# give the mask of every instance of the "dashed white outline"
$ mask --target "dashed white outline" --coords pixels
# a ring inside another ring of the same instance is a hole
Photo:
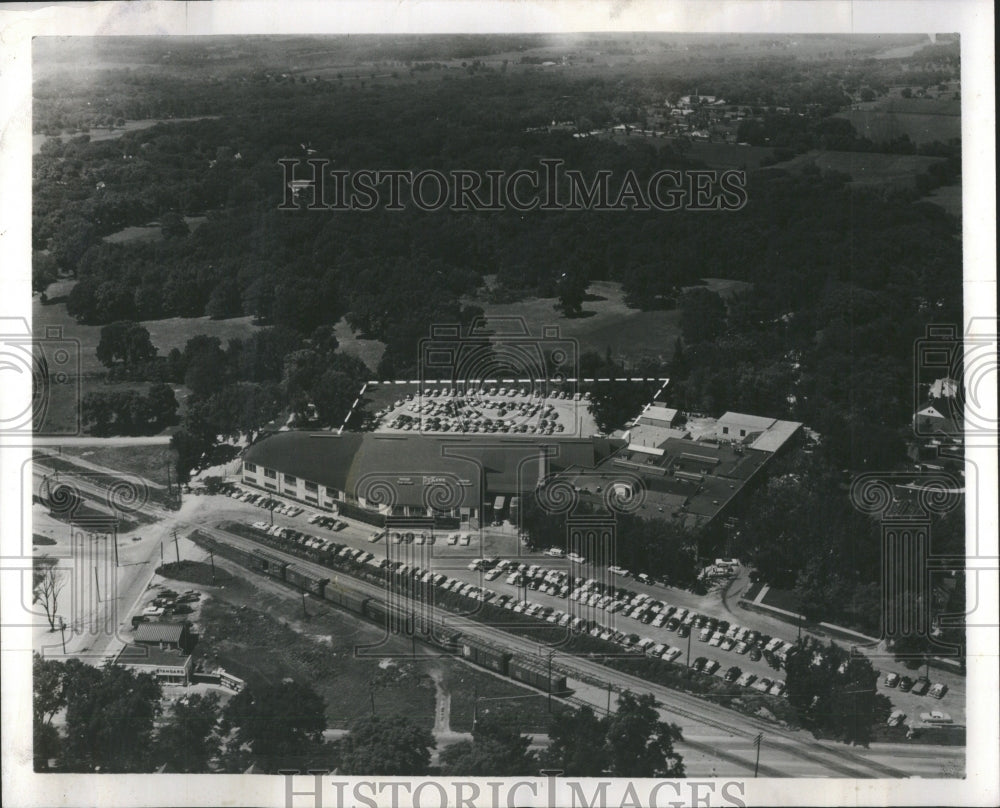
[[[642,413],[646,411],[663,391],[669,382],[669,377],[602,377],[578,378],[569,378],[544,380],[545,383],[557,384],[572,383],[629,382],[663,382],[653,397],[643,408]],[[368,386],[387,385],[425,385],[446,384],[451,385],[457,383],[452,379],[416,379],[412,380],[370,380],[364,383],[342,424],[338,430],[337,435],[342,434],[355,409],[361,400]],[[498,379],[471,379],[463,380],[461,384],[507,384],[538,383],[539,380],[527,379],[502,378]]]

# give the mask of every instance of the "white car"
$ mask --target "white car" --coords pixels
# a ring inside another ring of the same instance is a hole
[[[586,562],[586,559],[582,556],[574,552],[567,553],[568,560],[573,563],[582,564]]]
[[[559,558],[565,557],[566,554],[565,551],[560,548],[555,547],[551,547],[545,551],[545,555],[552,557]]]

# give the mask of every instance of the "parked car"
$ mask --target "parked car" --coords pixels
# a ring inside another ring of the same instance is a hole
[[[941,699],[948,692],[948,686],[943,683],[934,683],[930,689],[930,695],[937,699]]]
[[[748,687],[754,683],[757,679],[756,675],[751,672],[745,672],[737,679],[736,684],[743,687]]]
[[[693,669],[699,672],[703,670],[708,661],[707,657],[697,657],[692,664]]]
[[[953,722],[953,720],[950,714],[935,710],[928,713],[921,713],[920,717],[923,722],[933,724],[949,724]]]
[[[889,672],[885,677],[884,681],[884,685],[890,688],[894,688],[898,686],[900,682],[900,674],[893,672]]]
[[[925,677],[922,676],[917,679],[910,692],[920,696],[924,695],[930,687],[930,681]]]
[[[755,645],[749,648],[748,657],[753,661],[759,661],[762,657],[762,653],[759,647]]]
[[[715,660],[709,660],[705,666],[702,672],[710,675],[715,673],[720,667],[720,663]]]
[[[736,666],[731,666],[727,671],[724,677],[724,681],[731,683],[736,681],[742,674],[742,672],[740,668]]]
[[[912,688],[914,684],[914,680],[907,676],[903,676],[900,680],[898,685],[898,689],[902,692],[909,692]]]
[[[887,721],[887,726],[893,727],[901,725],[905,720],[907,716],[906,713],[898,709],[892,712]]]

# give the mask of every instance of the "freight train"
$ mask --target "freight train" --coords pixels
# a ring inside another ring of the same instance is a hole
[[[397,604],[342,588],[326,578],[313,575],[284,560],[262,550],[246,551],[202,536],[196,541],[221,556],[228,557],[244,566],[387,627],[390,633],[413,637],[448,652],[461,655],[463,659],[501,675],[543,691],[566,696],[572,692],[567,687],[566,676],[552,670],[548,662],[521,658],[500,647],[461,633],[428,616]]]

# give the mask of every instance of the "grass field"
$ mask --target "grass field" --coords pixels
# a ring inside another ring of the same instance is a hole
[[[504,699],[496,702],[480,701],[480,711],[498,713],[516,723],[525,732],[546,730],[548,719],[544,699],[530,689],[473,668],[457,660],[426,653],[424,646],[418,646],[415,657],[406,638],[385,637],[381,628],[312,597],[306,601],[309,617],[304,617],[299,593],[257,576],[230,561],[216,557],[217,581],[224,587],[207,587],[211,595],[200,612],[201,637],[195,652],[247,680],[251,686],[290,677],[309,683],[326,698],[328,726],[341,729],[370,712],[373,698],[377,715],[404,714],[426,727],[433,727],[436,709],[435,676],[451,701],[451,730],[469,731],[475,699]],[[181,580],[210,584],[211,569],[204,563],[181,572]],[[370,652],[364,647],[378,645]]]
[[[153,222],[146,225],[128,227],[104,237],[104,241],[110,243],[124,243],[138,241],[160,241],[163,237],[161,227],[158,222]],[[203,216],[184,216],[184,219],[192,233],[207,219]]]
[[[339,344],[339,349],[345,353],[361,359],[372,373],[373,377],[385,350],[385,344],[378,340],[361,338],[356,336],[343,317],[335,326],[335,335]]]
[[[679,335],[679,311],[642,311],[625,306],[620,283],[597,281],[588,286],[588,295],[594,298],[583,304],[584,317],[568,318],[555,308],[556,298],[528,298],[514,303],[498,304],[480,301],[474,301],[483,308],[487,317],[522,317],[531,335],[540,335],[544,326],[556,326],[559,330],[559,338],[573,341],[580,354],[591,351],[604,355],[607,349],[615,357],[630,363],[646,357],[668,361],[672,354],[674,341]]]
[[[916,144],[938,141],[944,142],[961,137],[961,102],[947,95],[936,98],[905,98],[894,96],[867,103],[858,104],[856,108],[838,113],[836,117],[845,118],[851,122],[859,134],[876,142],[894,139],[905,134]]]
[[[813,150],[778,164],[777,168],[795,170],[811,164],[824,171],[834,171],[850,174],[855,186],[864,187],[891,186],[913,189],[916,175],[923,173],[932,165],[942,162],[943,158],[892,154],[827,151]]]
[[[173,452],[169,446],[108,446],[104,447],[84,446],[65,446],[60,448],[63,454],[78,457],[94,463],[125,472],[137,474],[153,482],[165,486],[169,483],[176,484],[175,476],[171,470],[171,479],[168,480],[167,465],[174,462]]]
[[[247,681],[250,686],[277,683],[288,677],[311,684],[326,700],[328,727],[343,728],[371,711],[371,683],[375,681],[375,702],[377,714],[404,714],[425,727],[434,726],[435,688],[432,679],[406,660],[392,661],[390,676],[382,659],[355,656],[355,648],[379,642],[383,632],[315,600],[308,601],[309,617],[304,619],[300,598],[291,592],[278,594],[257,586],[249,573],[236,568],[233,581],[202,607],[201,620],[202,635],[195,654],[213,660]],[[385,656],[406,654],[410,645],[390,639],[383,648]]]
[[[924,197],[922,201],[926,201],[938,205],[961,221],[962,215],[962,186],[957,184],[948,186],[941,187]]]
[[[79,324],[66,312],[65,299],[76,282],[70,280],[53,283],[48,290],[49,304],[43,305],[37,296],[32,300],[32,330],[35,335],[45,335],[47,328],[61,329],[61,336],[42,341],[47,350],[68,342],[73,364],[79,359],[79,375],[70,372],[68,383],[60,388],[54,388],[48,397],[48,405],[43,432],[47,434],[76,434],[80,403],[88,393],[136,390],[145,394],[150,384],[142,382],[123,382],[107,383],[107,369],[97,360],[96,349],[100,339],[101,326]],[[191,318],[173,318],[143,322],[160,356],[164,356],[173,348],[183,349],[190,337],[201,334],[218,337],[224,349],[230,338],[244,338],[257,329],[250,316],[223,320],[213,320],[207,317]],[[180,406],[179,415],[183,414],[188,391],[182,385],[172,385]]]

